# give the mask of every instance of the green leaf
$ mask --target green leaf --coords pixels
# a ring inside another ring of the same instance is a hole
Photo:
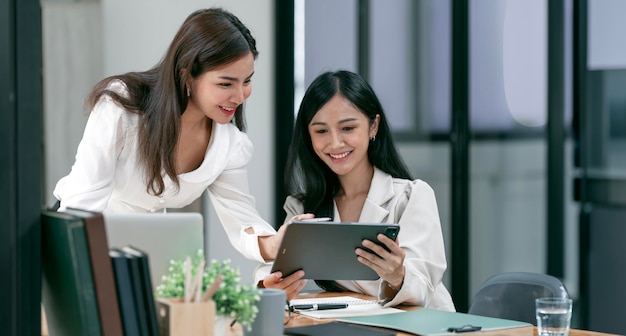
[[[245,329],[250,330],[252,323],[256,317],[258,309],[254,303],[260,300],[260,296],[257,288],[252,285],[240,285],[241,280],[239,269],[232,266],[231,261],[228,259],[223,261],[211,260],[205,268],[203,274],[202,287],[203,291],[215,280],[218,274],[222,274],[223,279],[222,283],[213,297],[216,304],[217,313],[223,315],[236,319]],[[185,277],[184,266],[185,260],[172,260],[167,275],[163,276],[161,284],[156,287],[156,296],[164,298],[182,298],[184,295],[184,282]],[[197,254],[192,259],[192,276],[195,276],[196,270],[201,261],[204,260],[204,255],[202,250],[198,250]]]

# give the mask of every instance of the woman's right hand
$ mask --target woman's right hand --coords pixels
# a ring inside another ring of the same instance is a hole
[[[265,277],[262,282],[263,283],[263,287],[268,288],[280,289],[285,290],[286,294],[286,300],[292,300],[302,289],[306,284],[308,280],[302,279],[305,273],[301,269],[288,276],[283,278],[282,272],[278,271],[270,274]]]
[[[258,238],[259,247],[261,255],[264,259],[264,260],[269,261],[273,260],[277,253],[281,243],[287,226],[294,221],[314,218],[313,214],[308,213],[294,216],[280,227],[275,235],[267,236],[263,236]]]
[[[307,219],[310,219],[315,217],[315,215],[310,213],[305,213],[307,214],[302,214],[294,216],[289,220],[284,223],[278,230],[276,235],[272,236],[273,244],[275,253],[277,253],[281,243],[284,236],[285,231],[288,225],[295,221],[299,221]]]
[[[315,218],[315,215],[311,213],[306,213],[304,214],[296,215],[294,216],[289,220],[284,223],[283,226],[285,226],[292,223],[292,222],[305,220]]]

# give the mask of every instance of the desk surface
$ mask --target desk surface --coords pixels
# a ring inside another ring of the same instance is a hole
[[[538,336],[536,327],[525,327],[521,328],[480,332],[481,336]],[[332,322],[332,319],[320,319],[310,318],[306,316],[292,313],[290,322],[285,327],[294,327],[320,324]],[[364,295],[353,293],[315,293],[297,296],[300,298],[307,298],[328,297],[349,295],[362,299],[373,299]],[[612,334],[574,329],[571,329],[569,336],[608,336]],[[226,336],[243,336],[241,325],[237,324],[235,326],[228,328]],[[399,309],[408,310],[419,309],[419,307],[413,306],[398,306]],[[47,329],[44,318],[42,328],[42,336],[47,336]],[[397,336],[408,336],[413,335],[403,332],[396,332]],[[468,335],[473,334],[477,333],[468,333]],[[42,313],[43,316],[43,308]]]
[[[538,336],[536,327],[524,327],[511,329],[480,332],[481,336],[534,336]],[[332,319],[317,319],[297,314],[292,314],[290,322],[285,327],[294,327],[320,324],[332,322]],[[298,296],[298,298],[312,298],[350,295],[361,299],[372,299],[371,297],[359,294],[351,293],[315,293],[313,294],[307,294]],[[608,336],[612,334],[598,332],[594,332],[582,330],[572,329],[570,332],[569,336]],[[242,336],[243,334],[240,326],[236,325],[228,331],[228,336]],[[404,310],[409,310],[420,309],[419,307],[413,306],[397,306],[397,308]],[[408,336],[413,335],[403,332],[397,332],[396,336]]]

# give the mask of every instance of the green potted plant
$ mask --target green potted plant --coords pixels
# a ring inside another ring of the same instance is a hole
[[[228,322],[235,320],[241,324],[243,328],[250,330],[252,323],[256,317],[258,310],[255,303],[260,300],[259,292],[254,285],[242,285],[239,269],[232,267],[230,260],[219,261],[213,260],[204,268],[202,284],[203,291],[221,274],[223,281],[213,296],[213,300],[216,305],[216,310],[217,318],[221,316],[227,319]],[[172,260],[167,274],[162,279],[162,283],[156,287],[156,296],[162,298],[184,298],[185,273],[184,260]],[[203,250],[199,250],[196,255],[192,259],[192,273],[196,273],[197,267],[204,258]]]

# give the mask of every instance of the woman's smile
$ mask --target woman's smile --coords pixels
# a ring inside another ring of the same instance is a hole
[[[235,113],[237,109],[237,106],[233,107],[218,106],[223,113],[227,115],[231,115]]]
[[[344,152],[335,154],[331,153],[327,154],[330,156],[333,161],[341,161],[346,158],[346,157],[352,153],[352,151],[348,151]]]

